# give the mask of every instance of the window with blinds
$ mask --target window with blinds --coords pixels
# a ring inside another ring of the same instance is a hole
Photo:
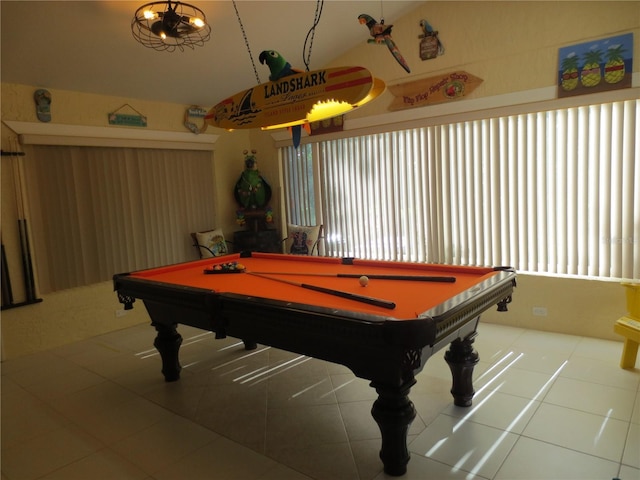
[[[31,240],[34,247],[39,291],[43,293],[110,280],[114,274],[194,259],[195,251],[190,241],[190,233],[215,227],[215,200],[212,187],[214,182],[211,152],[201,151],[52,146],[27,146],[23,166],[31,229]]]
[[[315,206],[325,228],[325,249],[326,255],[463,265],[508,265],[527,273],[614,279],[640,279],[640,101],[634,100],[491,118],[315,143],[312,155],[297,156],[292,148],[283,149],[285,170],[300,162],[317,162],[318,186],[297,190],[286,198],[295,203],[300,195],[320,196]],[[306,164],[294,167],[315,170]]]
[[[318,175],[313,172],[317,164],[313,162],[313,148],[311,144],[302,145],[297,149],[290,149],[289,152],[294,157],[286,163],[284,170],[285,183],[287,186],[286,191],[285,214],[289,222],[298,225],[312,226],[318,224],[316,213],[316,190],[315,185]]]

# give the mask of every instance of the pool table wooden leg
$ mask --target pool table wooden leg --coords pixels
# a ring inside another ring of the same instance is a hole
[[[162,372],[167,382],[171,382],[179,380],[180,376],[181,366],[179,362],[179,350],[183,340],[181,336],[177,331],[177,324],[168,325],[159,323],[152,323],[158,333],[154,341],[154,345],[161,357],[162,361]]]
[[[371,412],[380,429],[382,437],[382,445],[380,453],[380,457],[383,463],[385,473],[394,476],[405,475],[410,456],[407,446],[407,432],[416,415],[415,407],[408,397],[410,389],[416,382],[414,377],[399,387],[391,387],[371,381],[371,386],[377,390],[378,398],[374,403]]]
[[[243,342],[245,346],[245,350],[253,350],[257,348],[257,344],[256,342],[251,340],[243,339]]]
[[[458,406],[465,407],[471,406],[473,397],[475,393],[473,386],[473,370],[479,359],[478,353],[474,350],[473,345],[477,332],[473,331],[463,339],[457,339],[452,342],[449,349],[445,354],[445,359],[449,366],[452,373],[453,381],[451,392],[454,398],[454,404]]]

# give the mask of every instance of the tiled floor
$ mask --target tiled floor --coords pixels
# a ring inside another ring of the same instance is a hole
[[[184,367],[181,381],[165,384],[160,373],[160,359],[151,345],[156,332],[149,326],[143,325],[2,363],[2,480],[58,479],[63,480],[110,479],[170,480],[229,479],[249,480],[356,479],[386,479],[378,456],[380,433],[369,412],[375,396],[373,389],[341,366],[262,346],[248,353],[236,339],[214,340],[211,334],[180,326],[184,341],[180,355]],[[640,370],[620,370],[621,343],[540,332],[481,323],[476,347],[482,358],[475,371],[476,396],[470,409],[452,406],[449,370],[440,352],[430,360],[410,395],[419,414],[409,430],[412,456],[405,480],[448,479],[555,479],[640,480]]]

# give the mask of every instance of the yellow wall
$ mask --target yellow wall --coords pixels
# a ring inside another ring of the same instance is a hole
[[[409,76],[404,73],[384,47],[367,44],[363,26],[363,44],[335,60],[332,65],[356,64],[365,66],[389,84],[419,79],[455,70],[465,70],[485,80],[468,98],[491,97],[555,86],[558,47],[630,32],[634,33],[636,58],[640,51],[640,1],[610,2],[430,2],[423,4],[410,14],[394,22],[393,37],[413,69]],[[116,318],[115,311],[121,309],[109,282],[45,295],[43,303],[2,311],[2,358],[10,358],[149,320],[140,303],[123,317]],[[486,312],[485,321],[537,329],[605,338],[619,339],[611,330],[615,320],[625,313],[623,289],[615,282],[607,282],[521,275],[509,313]],[[261,172],[270,183],[277,200],[280,190],[277,154],[271,135],[260,131],[214,132],[220,134],[212,158],[215,167],[219,222],[229,237],[235,228],[235,203],[232,196],[232,188],[242,169],[244,149],[256,149]],[[149,130],[184,132],[183,117],[187,106],[56,90],[52,90],[53,123],[107,127],[107,114],[128,103],[147,116]],[[37,122],[32,95],[36,87],[2,83],[2,120]],[[12,258],[19,258],[13,186],[9,157],[2,157],[2,236]],[[419,32],[418,22],[425,17],[439,32],[446,54],[433,60],[421,61],[418,56]],[[384,96],[350,115],[348,119],[385,114],[392,97],[387,91]],[[15,135],[3,124],[0,139],[3,150],[11,150],[10,138]],[[547,316],[533,316],[533,307],[547,308]],[[13,266],[12,277],[19,278],[19,267]],[[277,220],[281,218],[279,206],[274,200]],[[634,72],[640,72],[640,62],[635,61]],[[19,280],[13,289],[19,291]]]
[[[148,317],[141,303],[121,317],[116,317],[116,311],[122,309],[113,291],[111,281],[39,296],[41,303],[5,310],[1,313],[2,343],[2,359],[10,358],[148,321]],[[238,228],[235,222],[236,203],[233,197],[233,188],[244,166],[243,150],[256,148],[261,172],[275,190],[279,190],[277,152],[270,137],[259,132],[241,131],[228,132],[211,128],[205,132],[220,134],[212,152],[216,181],[216,211],[219,225],[230,240]],[[146,116],[149,130],[189,133],[183,124],[186,105],[159,103],[123,98],[49,89],[52,95],[52,123],[57,124],[108,127],[107,113],[111,112],[128,103]],[[21,302],[25,297],[21,268],[12,157],[2,156],[0,170],[1,174],[2,241],[6,249],[15,303]],[[37,122],[33,97],[36,87],[1,83],[2,121]],[[3,151],[14,151],[17,142],[16,133],[2,123],[0,142]],[[279,219],[280,207],[274,203],[275,219]],[[34,263],[37,272],[37,258]]]
[[[539,1],[426,1],[411,13],[393,22],[392,37],[412,70],[408,75],[396,62],[385,46],[367,44],[363,35],[363,45],[332,61],[330,66],[347,65],[363,65],[389,85],[408,82],[459,70],[464,70],[484,80],[467,98],[491,97],[555,86],[559,48],[593,40],[634,32],[634,72],[640,72],[640,64],[637,60],[640,50],[640,1],[551,2]],[[424,61],[419,58],[420,19],[426,19],[438,33],[445,49],[444,55]],[[348,118],[356,118],[384,113],[394,97],[388,90],[381,98],[350,114]],[[377,18],[376,7],[367,13]]]

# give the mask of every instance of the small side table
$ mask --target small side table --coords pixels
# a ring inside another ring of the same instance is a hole
[[[282,253],[282,240],[276,229],[269,229],[268,230],[248,231],[238,231],[234,232],[233,246],[236,253],[244,251],[275,253]]]

